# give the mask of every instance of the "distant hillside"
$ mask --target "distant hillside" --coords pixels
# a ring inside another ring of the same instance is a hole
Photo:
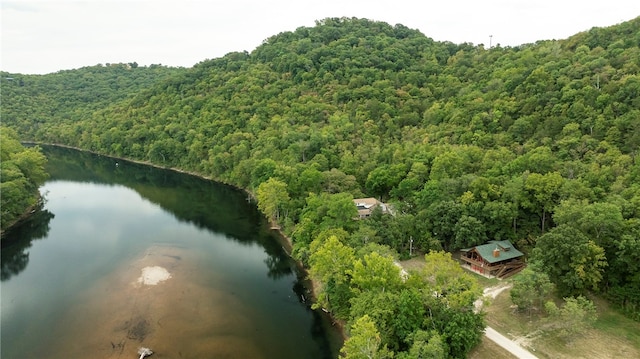
[[[140,67],[135,63],[128,64],[113,64],[89,66],[74,70],[67,70],[45,75],[25,75],[0,72],[0,79],[2,99],[2,122],[19,130],[26,139],[35,139],[34,133],[40,125],[45,123],[49,126],[54,123],[58,126],[67,122],[74,123],[88,118],[95,111],[109,106],[152,86],[161,80],[185,70],[155,65]]]
[[[260,193],[285,192],[286,196],[259,196],[259,201],[276,201],[260,208],[275,208],[275,217],[294,241],[294,254],[306,264],[313,253],[311,243],[330,231],[343,230],[343,242],[356,249],[372,243],[388,246],[407,257],[411,240],[414,250],[444,249],[452,251],[494,239],[509,239],[528,254],[539,238],[562,226],[573,227],[580,238],[566,238],[566,243],[600,248],[606,256],[606,270],[590,274],[596,285],[586,285],[578,274],[570,280],[555,278],[560,292],[573,293],[590,290],[603,293],[640,319],[640,254],[640,46],[640,18],[607,28],[594,28],[561,41],[544,41],[516,47],[486,47],[434,41],[418,31],[371,20],[342,18],[321,20],[313,27],[304,27],[270,37],[252,52],[233,53],[200,63],[190,69],[109,67],[87,68],[40,76],[12,75],[12,84],[2,79],[2,123],[17,129],[25,139],[68,144],[98,152],[189,170]],[[377,215],[366,221],[352,222],[351,198],[374,197],[395,204],[396,217]],[[581,263],[566,263],[569,273]],[[590,251],[578,259],[588,263]]]

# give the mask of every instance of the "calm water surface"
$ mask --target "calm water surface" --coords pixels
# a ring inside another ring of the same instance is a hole
[[[28,222],[5,236],[2,251],[1,315],[1,358],[137,358],[138,346],[150,347],[155,353],[152,358],[335,358],[340,344],[339,334],[324,315],[310,310],[302,274],[286,254],[279,239],[268,229],[262,218],[243,193],[228,187],[185,175],[61,148],[45,148],[51,178],[40,190],[48,199],[43,209]],[[142,269],[159,266],[169,272],[170,278],[155,285],[141,284]]]

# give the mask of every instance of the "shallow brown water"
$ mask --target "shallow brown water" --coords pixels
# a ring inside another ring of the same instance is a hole
[[[267,358],[247,334],[253,329],[252,320],[257,314],[250,308],[241,304],[232,294],[206,286],[197,264],[197,258],[189,258],[194,255],[178,247],[166,246],[152,246],[140,257],[123,265],[110,275],[80,294],[81,300],[62,317],[67,318],[56,331],[76,332],[77,339],[73,339],[74,335],[68,335],[68,340],[59,342],[53,347],[48,349],[48,356],[63,358],[79,358],[90,352],[94,357],[107,358],[130,357],[140,346],[152,348],[156,358],[196,358],[215,353],[216,357],[237,358]],[[144,285],[138,281],[144,267],[159,266],[168,270],[172,277],[155,285]],[[184,354],[176,343],[189,343],[189,352]]]

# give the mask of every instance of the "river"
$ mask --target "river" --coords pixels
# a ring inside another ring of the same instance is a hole
[[[44,146],[48,159],[47,170],[52,176],[40,189],[47,202],[30,220],[4,235],[2,253],[1,312],[1,358],[137,358],[138,347],[150,347],[154,358],[336,358],[341,344],[340,334],[324,313],[311,310],[303,273],[285,251],[282,240],[272,231],[246,195],[237,189],[188,175],[69,149]],[[165,276],[145,281],[144,273],[161,273]]]

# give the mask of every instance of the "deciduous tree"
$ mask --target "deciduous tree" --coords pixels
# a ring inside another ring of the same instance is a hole
[[[344,244],[335,236],[331,236],[324,241],[317,240],[312,243],[311,254],[309,258],[311,277],[319,281],[322,286],[318,295],[318,302],[313,305],[317,308],[326,308],[330,310],[335,310],[339,316],[345,316],[348,311],[348,304],[351,297],[349,286],[354,263],[354,250],[350,247]]]
[[[287,184],[275,178],[271,178],[265,182],[261,183],[256,192],[256,196],[259,209],[271,220],[276,223],[277,223],[280,218],[281,210],[286,207],[287,204],[290,199],[287,189]]]
[[[470,274],[465,272],[457,262],[453,260],[450,253],[442,251],[431,251],[425,257],[425,264],[420,274],[426,283],[428,292],[441,299],[446,302],[448,307],[460,310],[470,310],[473,306],[474,301],[481,295],[482,291],[477,282]]]
[[[378,359],[393,358],[392,353],[385,347],[381,347],[381,337],[376,327],[374,322],[368,315],[364,315],[356,321],[350,331],[349,339],[346,340],[341,350],[342,355],[346,359]]]
[[[539,238],[533,251],[533,259],[539,262],[539,268],[546,272],[561,294],[566,295],[580,294],[590,290],[596,290],[603,277],[603,270],[607,265],[604,250],[578,230],[568,225],[560,225]]]
[[[527,267],[513,279],[513,286],[510,292],[510,296],[512,301],[520,311],[527,311],[530,315],[533,310],[542,310],[546,298],[550,295],[553,285],[546,273],[534,268]]]
[[[563,181],[562,176],[557,172],[551,172],[546,174],[532,173],[527,176],[524,183],[524,187],[531,195],[531,200],[530,202],[535,210],[539,211],[541,222],[541,233],[545,233],[545,225],[547,221],[547,213],[551,212],[560,199],[559,196]]]
[[[363,291],[379,291],[383,292],[387,290],[393,291],[399,289],[402,284],[399,267],[394,264],[393,258],[382,256],[376,252],[364,255],[364,258],[356,260],[353,265],[352,285],[356,290]]]
[[[566,340],[570,340],[583,333],[597,321],[597,315],[596,308],[593,302],[583,296],[571,297],[564,298],[564,303],[559,309],[555,303],[550,301],[546,303],[545,307],[553,321],[553,327],[557,330],[559,335]]]

